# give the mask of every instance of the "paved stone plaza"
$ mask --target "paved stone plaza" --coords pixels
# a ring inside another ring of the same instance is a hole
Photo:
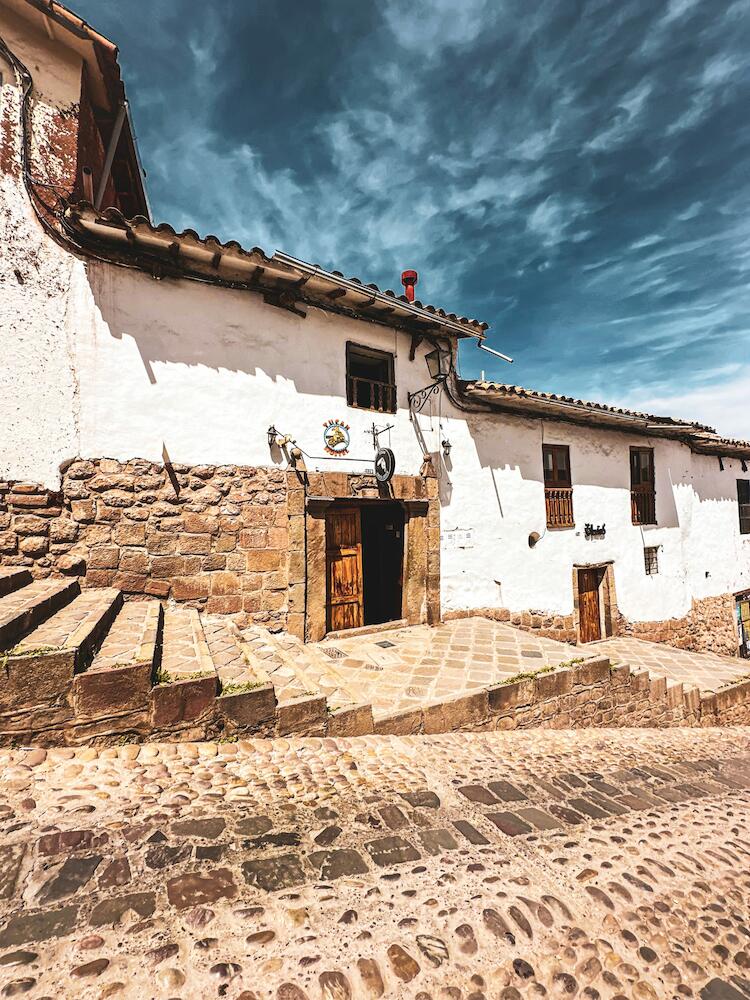
[[[230,743],[128,745],[110,749],[4,751],[0,843],[0,986],[1,996],[294,1000],[400,997],[439,1000],[518,1000],[532,997],[741,999],[750,964],[747,898],[750,885],[750,729],[459,734],[420,738],[302,739]]]
[[[680,649],[661,643],[648,642],[630,638],[618,637],[591,644],[584,648],[591,652],[608,656],[614,662],[628,662],[633,670],[640,669],[646,670],[656,676],[664,676],[674,681],[694,685],[703,690],[715,690],[728,683],[736,682],[740,678],[750,676],[750,661],[708,653],[701,653]]]
[[[316,647],[327,654],[344,678],[351,700],[372,703],[375,715],[418,706],[428,701],[442,699],[491,685],[522,672],[530,672],[598,655],[608,656],[614,663],[628,663],[633,670],[646,670],[653,675],[711,690],[750,674],[750,662],[706,653],[696,653],[630,638],[619,638],[578,646],[569,645],[481,617],[473,617],[444,623],[435,627],[417,626],[327,640]]]
[[[375,715],[418,706],[428,701],[441,699],[491,685],[520,672],[531,672],[547,666],[557,666],[593,654],[588,650],[555,641],[480,616],[443,623],[437,626],[416,626],[323,641],[319,646],[346,677],[348,688],[357,690],[357,700],[371,703]]]

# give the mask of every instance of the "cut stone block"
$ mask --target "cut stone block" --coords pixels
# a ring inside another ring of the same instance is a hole
[[[162,607],[158,601],[144,602],[129,602],[121,610],[88,670],[76,677],[74,683],[74,705],[78,715],[89,717],[146,709],[162,619]]]
[[[74,599],[80,592],[79,583],[74,580],[40,580],[0,598],[0,649],[9,649],[43,621]]]
[[[13,567],[9,568],[0,569],[0,598],[32,583],[33,579],[29,570],[21,567]]]

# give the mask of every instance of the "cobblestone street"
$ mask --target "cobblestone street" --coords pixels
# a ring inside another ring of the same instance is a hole
[[[646,998],[678,997],[735,998],[750,965],[748,941],[750,729],[494,733],[405,738],[262,740],[225,744],[152,744],[105,749],[4,751],[0,851],[0,986],[3,996],[323,1000],[388,997],[513,1000],[523,997]]]

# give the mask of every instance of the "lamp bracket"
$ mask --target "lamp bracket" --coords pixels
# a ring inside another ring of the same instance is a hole
[[[439,392],[447,379],[447,375],[441,375],[436,378],[433,383],[413,393],[408,393],[408,401],[410,410],[414,413],[419,413],[424,407],[428,399]]]

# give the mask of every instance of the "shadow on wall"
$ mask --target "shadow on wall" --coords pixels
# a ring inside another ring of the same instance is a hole
[[[503,488],[510,472],[517,476],[514,489],[523,481],[543,484],[542,443],[570,444],[570,450],[573,487],[593,487],[630,492],[629,448],[639,438],[616,431],[592,431],[590,440],[585,439],[586,428],[561,422],[553,427],[551,422],[537,419],[508,415],[510,433],[498,436],[496,418],[481,413],[467,417],[467,426],[475,446],[479,464],[492,476],[486,487],[496,495],[501,515]],[[686,453],[693,471],[688,481],[683,480],[672,456],[665,460],[656,459],[656,484],[657,526],[643,525],[645,538],[655,528],[679,527],[680,523],[677,501],[681,491],[690,489],[701,503],[737,504],[736,478],[750,478],[750,472],[744,473],[738,460],[723,459],[723,472],[716,458]],[[670,449],[683,449],[678,443],[665,442]],[[610,439],[600,443],[593,435],[605,435]]]
[[[264,303],[260,294],[218,287],[187,280],[166,279],[156,280],[137,270],[123,271],[111,265],[88,263],[89,286],[101,319],[114,339],[132,338],[151,384],[159,381],[153,364],[183,365],[244,374],[287,385],[298,393],[341,396],[347,367],[342,343],[348,331],[341,324],[351,323],[351,338],[366,337],[364,324],[352,320],[309,306],[307,319]],[[386,351],[395,340],[396,332],[370,323],[369,329]],[[399,403],[406,408],[406,385],[398,385]],[[418,354],[415,363],[415,379],[421,377],[422,356]],[[399,351],[399,362],[409,357],[407,350]],[[327,326],[337,336],[325,337]]]

